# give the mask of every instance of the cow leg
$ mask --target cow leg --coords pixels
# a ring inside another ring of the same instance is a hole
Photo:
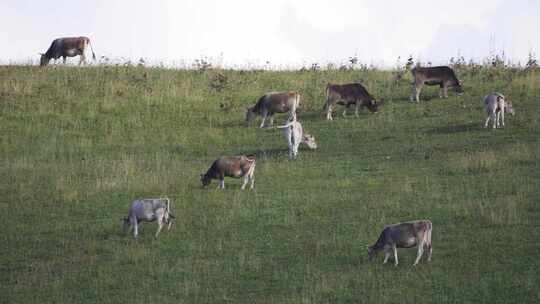
[[[431,235],[431,231],[427,232],[429,233],[428,240],[426,244],[426,245],[428,252],[428,256],[427,261],[430,262],[432,257],[432,252]]]
[[[158,227],[157,231],[155,235],[155,238],[157,238],[159,234],[163,227],[163,220],[162,218],[158,220]]]
[[[444,96],[444,87],[441,83],[439,91],[439,98],[441,98],[441,100]]]
[[[346,117],[347,106],[345,106],[342,114],[343,118],[347,118]]]
[[[413,88],[414,98],[416,102],[419,102],[419,96],[422,89],[423,85],[422,83],[415,83],[413,86]]]
[[[424,246],[425,244],[423,239],[418,246],[417,257],[413,265],[414,266],[416,266],[420,260],[423,253]]]
[[[249,178],[249,174],[245,174],[243,178],[243,183],[241,187],[241,190],[244,190],[246,185],[248,182]]]
[[[359,116],[359,113],[360,103],[358,100],[356,103],[355,111],[355,115],[358,119]]]
[[[80,56],[79,67],[81,64],[85,64],[86,66],[86,61],[84,53],[83,52]]]
[[[487,118],[485,122],[484,128],[487,128],[488,126],[489,121],[491,116],[491,114],[488,114]]]
[[[63,63],[65,66],[66,62],[66,56],[62,56],[63,60]]]
[[[443,94],[444,98],[448,98],[448,86],[446,85],[444,85],[443,90]]]
[[[273,126],[274,121],[274,117],[272,113],[269,117],[270,118],[270,122],[269,125],[272,126]]]
[[[329,104],[327,108],[326,119],[329,120],[333,120],[332,115],[332,105]]]
[[[294,155],[294,145],[292,136],[293,136],[292,132],[290,131],[289,131],[290,133],[288,137],[287,136],[288,145],[289,155],[289,159],[293,159]]]
[[[135,220],[132,225],[134,229],[134,237],[137,238],[138,234],[138,222],[139,221]]]
[[[502,107],[500,113],[502,125],[502,127],[505,127],[505,121],[504,114],[505,110],[504,107]]]
[[[220,178],[218,188],[221,189],[225,189],[224,182],[224,178],[222,178],[224,177]]]
[[[253,189],[254,187],[254,179],[253,172],[250,176],[250,189]]]
[[[494,112],[493,111],[490,115],[490,117],[492,121],[492,128],[494,129],[496,128],[497,120],[497,114]]]
[[[396,245],[393,246],[394,256],[395,262],[395,266],[398,266],[398,260],[397,249]]]
[[[262,117],[262,121],[260,125],[260,128],[264,128],[265,125],[266,115],[265,113]]]
[[[384,258],[383,264],[386,264],[390,256],[390,251],[389,251],[385,249],[384,252],[385,255]]]
[[[413,101],[419,102],[419,96],[422,86],[422,84],[414,82],[413,84],[412,82],[412,91],[410,99],[411,102],[415,102]]]

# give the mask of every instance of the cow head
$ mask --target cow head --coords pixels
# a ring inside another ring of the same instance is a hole
[[[368,109],[371,112],[376,113],[378,110],[378,104],[376,100],[372,99],[364,103],[364,104]]]
[[[317,145],[314,136],[307,133],[304,133],[302,140],[302,142],[306,144],[310,149],[317,149]]]
[[[460,95],[463,94],[462,82],[461,82],[458,80],[456,80],[456,82],[453,87],[454,91]]]
[[[40,58],[40,66],[45,66],[49,63],[50,59],[46,54],[39,53],[41,57]]]
[[[204,187],[208,186],[211,182],[211,178],[207,175],[205,174],[201,174],[200,177],[201,182],[203,187]]]
[[[256,114],[253,108],[247,108],[246,115],[245,119],[248,124],[255,119],[256,115]]]
[[[377,255],[377,251],[375,250],[373,246],[368,246],[367,248],[368,254],[368,258],[370,261],[374,259],[373,258]]]

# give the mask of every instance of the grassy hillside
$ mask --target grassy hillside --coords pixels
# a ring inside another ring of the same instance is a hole
[[[288,71],[168,70],[137,67],[41,68],[29,67],[0,67],[0,212],[0,303],[430,303],[538,303],[540,299],[540,225],[540,121],[540,71],[476,68],[457,71],[464,83],[465,95],[438,100],[438,88],[426,88],[420,104],[408,103],[410,78],[395,80],[394,73],[371,70]],[[266,91],[296,89],[304,96],[300,117],[305,129],[316,136],[320,148],[316,151],[301,150],[298,160],[287,161],[285,143],[279,130],[244,126],[244,110]],[[366,246],[373,243],[384,225],[423,217],[433,220],[433,261],[413,268],[415,249],[400,249],[400,266],[382,265],[382,257],[368,263]],[[324,121],[321,112],[326,84],[362,81],[374,96],[387,100],[378,115],[362,111],[360,118],[335,116],[334,122]],[[156,223],[144,224],[138,240],[121,232],[120,221],[135,198],[170,196],[177,220],[172,230],[154,239]],[[241,180],[227,179],[221,192],[214,181],[208,189],[201,189],[199,177],[219,155],[256,152],[258,158],[254,191],[239,191]],[[516,116],[508,116],[506,129],[484,129],[483,95],[494,90],[503,92],[514,104]]]

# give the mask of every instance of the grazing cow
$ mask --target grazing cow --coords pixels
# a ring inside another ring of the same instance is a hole
[[[157,238],[164,225],[167,225],[169,230],[172,223],[171,219],[175,218],[171,212],[170,207],[170,200],[167,198],[155,198],[151,199],[138,199],[133,202],[128,214],[128,217],[123,218],[123,228],[126,233],[134,227],[134,236],[138,237],[138,227],[140,222],[152,222],[157,220],[158,224],[158,229],[155,236]]]
[[[489,120],[491,119],[493,123],[493,129],[501,127],[501,117],[502,119],[502,127],[506,126],[505,125],[504,114],[506,112],[515,115],[511,102],[506,100],[502,94],[494,92],[484,97],[484,101],[485,109],[488,115],[484,127],[487,128]]]
[[[257,115],[261,115],[262,117],[260,128],[264,128],[266,118],[270,117],[270,125],[273,125],[273,115],[276,113],[289,113],[289,120],[292,120],[292,116],[295,114],[300,102],[300,94],[292,91],[285,92],[270,92],[263,95],[253,107],[247,109],[246,116],[246,122],[249,123],[254,120]]]
[[[378,112],[378,104],[377,102],[360,83],[351,83],[342,85],[328,84],[326,90],[326,101],[322,111],[326,111],[326,116],[327,120],[333,120],[332,115],[333,108],[336,104],[345,105],[346,107],[343,113],[344,118],[346,116],[346,108],[352,105],[355,105],[355,116],[358,117],[358,111],[360,106],[365,106],[372,112]]]
[[[289,151],[289,158],[292,159],[296,157],[298,153],[298,148],[301,143],[305,144],[311,149],[316,149],[317,147],[314,136],[304,132],[301,123],[296,120],[296,115],[294,115],[294,119],[290,122],[285,125],[276,127],[278,128],[282,128],[286,140],[288,145]]]
[[[248,180],[252,182],[250,188],[253,189],[254,185],[254,173],[256,162],[255,155],[240,155],[238,156],[223,156],[214,161],[210,168],[205,174],[201,174],[201,180],[203,187],[208,186],[212,179],[219,179],[219,183],[218,188],[224,189],[224,178],[225,176],[237,178],[242,177],[244,178],[241,188],[243,190],[248,182]]]
[[[66,64],[66,57],[71,57],[80,56],[80,60],[79,65],[82,63],[86,63],[86,58],[85,53],[89,45],[92,52],[93,59],[95,60],[96,58],[89,38],[85,37],[69,37],[65,38],[59,38],[54,40],[45,54],[41,54],[40,65],[43,66],[47,65],[51,59],[55,60],[61,57],[63,58],[63,63]]]
[[[397,248],[408,248],[417,246],[418,250],[417,257],[413,265],[416,266],[420,260],[424,250],[424,246],[428,251],[428,261],[431,261],[432,249],[431,241],[432,225],[431,221],[427,220],[418,220],[386,226],[382,231],[376,243],[372,246],[368,247],[368,256],[371,261],[377,253],[382,250],[385,254],[384,262],[386,264],[393,250],[395,264],[397,267],[398,263]]]
[[[416,67],[411,70],[414,79],[412,85],[412,93],[410,97],[411,101],[419,102],[419,95],[424,85],[440,85],[439,96],[441,98],[448,98],[448,87],[453,87],[455,91],[461,94],[463,92],[460,81],[457,78],[453,70],[447,66],[438,66],[436,67]]]

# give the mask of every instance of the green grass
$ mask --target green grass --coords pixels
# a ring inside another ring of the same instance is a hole
[[[391,72],[368,70],[289,71],[169,70],[134,67],[0,67],[0,215],[0,303],[416,303],[540,303],[540,223],[540,139],[540,71],[489,69],[457,71],[465,84],[465,95],[440,100],[437,87],[424,90],[420,104],[408,103],[410,78],[395,82]],[[298,160],[288,162],[285,143],[279,130],[244,126],[244,113],[265,91],[297,89],[304,97],[300,117],[305,129],[317,137],[318,151],[301,150]],[[433,261],[413,268],[415,249],[400,249],[400,266],[382,265],[382,257],[368,263],[366,245],[373,243],[384,225],[423,217],[433,221]],[[321,112],[326,84],[362,81],[373,95],[387,100],[377,115],[363,110],[359,118],[335,116],[334,122],[326,122]],[[139,239],[121,234],[120,221],[135,198],[170,196],[177,220],[171,231],[153,239],[156,223],[144,224]],[[258,156],[254,191],[239,191],[241,180],[227,179],[225,191],[217,190],[215,180],[208,189],[201,189],[199,177],[219,155],[255,152]],[[517,116],[507,116],[505,129],[484,129],[483,95],[491,91],[502,91],[513,102]]]

